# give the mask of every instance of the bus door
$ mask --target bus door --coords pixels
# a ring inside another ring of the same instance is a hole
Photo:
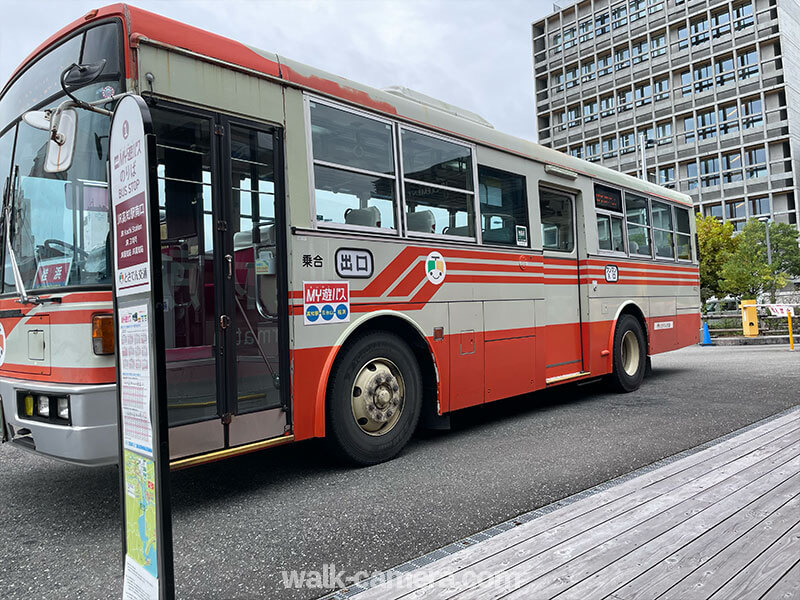
[[[282,435],[288,422],[287,397],[282,384],[288,345],[285,299],[284,246],[282,187],[275,174],[280,172],[280,130],[234,122],[219,115],[169,107],[161,102],[151,109],[157,146],[167,391],[171,459],[196,455]]]
[[[545,375],[547,383],[553,383],[583,373],[583,355],[581,333],[580,287],[576,230],[576,214],[575,197],[567,193],[541,187],[539,191],[544,265],[545,300],[543,304],[545,329]]]

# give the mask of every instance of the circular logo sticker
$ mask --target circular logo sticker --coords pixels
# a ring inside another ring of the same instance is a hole
[[[6,348],[6,337],[4,329],[2,323],[0,323],[0,366],[4,363]]]
[[[446,265],[445,260],[441,253],[437,252],[430,252],[426,258],[424,265],[427,278],[432,284],[439,285],[444,281],[446,273]]]
[[[326,304],[321,308],[320,313],[322,317],[325,321],[329,321],[333,318],[334,314],[334,308],[330,305]]]
[[[319,309],[315,306],[309,306],[306,312],[306,317],[308,321],[312,322],[316,321],[319,317],[320,313]]]
[[[348,315],[348,308],[345,304],[341,304],[336,307],[336,316],[341,320],[346,319]]]

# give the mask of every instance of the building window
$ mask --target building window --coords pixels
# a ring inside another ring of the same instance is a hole
[[[694,70],[695,92],[699,94],[711,89],[712,89],[713,85],[712,70],[711,63],[705,63],[707,64],[696,66]]]
[[[592,39],[593,35],[593,21],[590,19],[584,21],[579,24],[579,42],[584,42]]]
[[[754,48],[753,50],[742,52],[738,54],[739,75],[739,79],[746,79],[752,77],[757,76],[759,72],[758,53]]]
[[[697,46],[706,42],[709,40],[708,25],[708,21],[705,17],[691,22],[691,42],[693,46]]]
[[[611,52],[606,54],[598,57],[597,64],[598,73],[597,71],[598,78],[612,73],[613,67],[613,62]]]
[[[718,38],[728,34],[731,32],[730,20],[730,16],[727,7],[712,14],[711,22],[712,28],[712,35],[714,38]]]
[[[643,18],[646,16],[646,0],[632,0],[629,4],[629,10],[630,8],[629,17],[631,23]]]
[[[677,33],[678,45],[678,49],[681,50],[688,48],[689,44],[688,37],[688,27],[684,24],[678,28]]]
[[[762,126],[763,122],[762,107],[762,102],[760,98],[756,97],[751,99],[743,100],[742,101],[743,128],[746,129]]]
[[[620,154],[626,154],[634,152],[635,148],[635,137],[633,131],[629,131],[620,134],[619,139]]]
[[[675,166],[668,166],[666,167],[660,167],[658,170],[658,184],[664,186],[670,187],[674,187],[675,175]]]
[[[580,125],[580,107],[577,105],[568,109],[568,127],[571,128]]]
[[[649,45],[648,41],[645,37],[644,39],[637,41],[633,42],[632,46],[633,64],[638,64],[644,61],[648,60]]]
[[[665,121],[657,124],[656,129],[656,141],[657,145],[669,144],[672,143],[672,125],[671,121]]]
[[[598,119],[598,104],[597,100],[593,100],[593,101],[585,103],[583,107],[584,122],[590,122]]]
[[[610,31],[609,22],[610,24],[610,18],[609,13],[606,12],[597,16],[595,20],[595,35],[598,37],[607,33]]]
[[[588,61],[583,64],[581,69],[582,71],[582,82],[587,82],[595,78],[595,63],[592,61]]]
[[[636,106],[642,106],[650,103],[652,99],[652,88],[649,83],[645,83],[636,87],[635,92]]]
[[[401,129],[403,179],[409,231],[471,238],[475,237],[472,151],[470,147],[409,130]]]
[[[692,161],[685,164],[687,175],[687,190],[693,190],[699,188],[698,170],[696,162]]]
[[[720,107],[719,112],[719,123],[720,135],[738,132],[739,128],[738,121],[738,106],[735,102],[731,104]]]
[[[616,29],[623,26],[627,24],[627,8],[624,4],[616,6],[612,9],[611,13],[612,27]]]
[[[771,203],[768,196],[762,196],[764,197],[749,198],[749,202],[750,216],[758,216],[769,215],[771,211]]]
[[[756,147],[754,148],[745,149],[744,153],[745,159],[746,168],[747,179],[763,177],[767,176],[766,155],[766,151],[764,147]]]
[[[669,79],[670,78],[667,77],[654,81],[654,101],[665,100],[669,98]]]
[[[647,198],[629,193],[625,193],[626,214],[628,238],[628,246],[631,255],[651,256],[650,243],[650,224]]]
[[[743,180],[742,163],[742,157],[740,152],[736,151],[723,155],[722,161],[723,171],[723,183],[729,184],[730,183],[740,182]]]
[[[574,26],[572,28],[565,30],[563,35],[564,45],[563,43],[564,50],[570,49],[576,45],[576,31]]]
[[[681,95],[684,97],[688,96],[692,94],[692,76],[690,70],[685,70],[680,73],[681,83]]]
[[[618,112],[623,112],[632,109],[633,95],[633,91],[629,89],[620,91],[618,95]]]
[[[600,152],[600,141],[593,141],[591,142],[587,142],[585,147],[586,149],[586,159],[592,162],[596,162],[599,158]]]
[[[579,72],[577,64],[566,68],[566,88],[568,89],[578,85],[578,76]]]
[[[317,221],[321,223],[333,223],[395,230],[396,190],[393,146],[394,148],[392,124],[312,101],[309,104],[312,134],[312,147]]]
[[[651,56],[654,58],[666,54],[666,33],[659,33],[651,36]]]
[[[735,78],[735,73],[733,57],[729,55],[729,56],[719,58],[715,60],[716,78],[716,86],[723,86],[733,82]]]
[[[607,138],[602,140],[603,158],[611,158],[617,156],[617,140],[615,136],[611,138]]]
[[[612,95],[601,97],[600,101],[601,117],[605,117],[613,115],[615,113],[614,108],[614,96]]]
[[[551,85],[554,93],[559,93],[564,91],[564,76],[563,72],[558,72],[553,74],[552,79]]]
[[[709,216],[714,218],[722,222],[722,207],[720,203],[714,203],[703,206],[703,212],[704,216]]]
[[[577,146],[569,149],[568,154],[574,157],[578,158],[582,158],[583,154],[582,149],[583,151],[582,146]]]
[[[695,138],[694,127],[694,116],[689,116],[684,118],[684,143],[690,143],[694,142]]]
[[[525,177],[491,168],[479,165],[478,169],[479,179],[480,217],[482,232],[482,239],[484,243],[509,245],[516,246],[518,242],[516,233],[517,227],[524,227],[527,232],[529,227]]]
[[[663,0],[649,0],[649,4],[648,13],[653,14],[662,10],[663,10]]]
[[[753,12],[753,5],[751,1],[746,3],[734,6],[733,10],[734,26],[737,31],[753,25],[754,21]]]
[[[618,71],[625,68],[630,66],[630,52],[627,45],[615,49],[615,69]]]
[[[700,159],[701,186],[704,187],[710,187],[719,185],[720,181],[719,174],[719,159],[715,156],[704,158]]]
[[[715,115],[715,111],[712,109],[697,114],[697,124],[698,138],[701,140],[712,138],[716,136]]]

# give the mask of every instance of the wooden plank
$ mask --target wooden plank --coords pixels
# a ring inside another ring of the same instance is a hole
[[[769,460],[771,470],[765,471],[761,463],[716,486],[606,542],[558,568],[511,594],[507,598],[517,597],[573,599],[598,598],[605,596],[674,551],[726,521],[743,511],[751,518],[761,514],[763,519],[800,493],[800,444],[796,444],[784,453],[779,453]],[[768,497],[770,502],[758,502]]]
[[[800,554],[800,521],[798,521],[792,529],[781,537],[718,590],[709,600],[748,600],[759,597],[765,593],[791,569]],[[795,518],[800,519],[800,513],[795,509]]]
[[[766,593],[762,596],[760,600],[800,600],[800,560],[798,560],[788,572]]]
[[[551,535],[563,526],[579,520],[588,528],[603,522],[636,506],[717,469],[750,453],[757,452],[764,454],[763,447],[768,440],[776,440],[798,431],[800,427],[800,410],[797,410],[695,454],[576,502],[545,516],[519,526],[493,538],[414,571],[416,581],[425,582],[449,576],[504,551],[516,551],[519,544],[550,531]],[[415,591],[411,588],[400,591],[389,585],[381,585],[359,594],[359,600],[387,600],[402,597]],[[429,591],[414,592],[415,600],[439,597],[437,586],[429,585]]]
[[[788,531],[792,531],[797,535],[798,519],[798,506],[793,503],[788,503],[762,523],[739,538],[733,543],[700,566],[661,596],[662,599],[684,600],[686,598],[708,598],[749,565],[753,558],[758,556],[770,547]],[[788,564],[781,574],[790,568]]]
[[[579,555],[695,496],[777,452],[785,451],[784,442],[776,440],[769,444],[696,479],[629,510],[589,529],[583,526],[583,520],[556,535],[553,529],[517,548],[503,551],[471,567],[472,571],[493,572],[497,575],[455,595],[461,600],[484,600],[500,598],[515,590],[514,586],[523,585],[564,564]],[[513,568],[515,577],[511,578],[503,572]],[[415,600],[423,596],[419,594],[414,595]]]
[[[711,527],[725,517],[718,516],[728,510],[731,515],[740,508],[742,502],[747,503],[756,499],[800,470],[799,443],[773,454],[774,461],[762,461],[696,493],[696,488],[689,486],[679,491],[687,498],[653,515],[651,510],[644,513],[646,518],[642,519],[639,511],[631,511],[621,523],[608,522],[575,540],[570,541],[539,556],[534,565],[530,562],[519,567],[525,574],[516,580],[529,580],[524,586],[503,597],[509,598],[549,598],[566,590],[565,597],[579,599],[599,596],[592,589],[574,592],[567,588],[598,571],[621,556],[634,549],[638,543],[643,543],[696,516],[706,516]],[[734,498],[730,507],[719,505],[737,492],[744,500]],[[765,468],[769,474],[753,485],[753,481]],[[779,467],[791,460],[795,463],[783,470]],[[495,585],[496,590],[505,589]]]
[[[682,539],[673,541],[665,539],[666,545],[661,548],[651,548],[661,540],[638,549],[616,567],[621,571],[630,570],[625,577],[615,576],[603,570],[592,577],[599,578],[605,584],[598,588],[598,597],[602,597],[612,589],[617,597],[627,600],[650,600],[659,596],[726,547],[768,518],[785,504],[787,494],[792,494],[796,506],[800,507],[797,496],[800,492],[797,475],[789,479],[774,490],[715,527],[699,532],[692,539],[691,532],[687,532],[690,541],[684,545]],[[670,531],[669,537],[677,534]],[[630,581],[620,587],[626,580]],[[602,580],[607,577],[607,582]]]

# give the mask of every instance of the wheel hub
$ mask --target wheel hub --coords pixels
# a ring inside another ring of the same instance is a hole
[[[402,411],[404,392],[402,376],[396,366],[387,359],[375,359],[366,364],[359,372],[354,381],[352,397],[352,412],[358,426],[365,432],[371,435],[382,435],[390,430],[396,423]]]

